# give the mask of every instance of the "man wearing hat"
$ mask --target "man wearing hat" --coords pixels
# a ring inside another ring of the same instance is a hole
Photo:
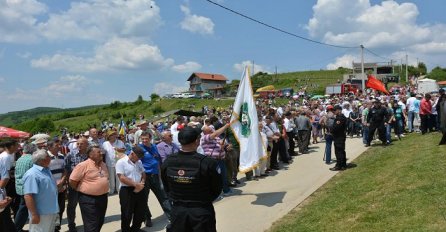
[[[346,139],[347,119],[343,114],[342,112],[342,108],[339,104],[333,107],[335,118],[331,131],[333,138],[334,145],[335,149],[336,163],[335,167],[331,168],[330,169],[330,170],[335,171],[344,170],[347,168],[346,161],[345,143]]]
[[[166,191],[170,199],[173,203],[171,214],[171,222],[166,231],[170,232],[195,230],[193,231],[216,231],[216,225],[215,212],[212,203],[219,195],[222,190],[222,186],[221,171],[216,160],[196,152],[197,148],[200,144],[200,129],[191,127],[186,127],[180,131],[178,137],[182,147],[179,153],[168,156],[161,168],[161,177]]]
[[[389,119],[388,113],[387,109],[386,109],[381,106],[381,102],[379,99],[375,99],[373,107],[369,110],[369,112],[367,116],[367,125],[369,128],[369,132],[367,144],[365,145],[366,147],[370,146],[374,134],[376,130],[378,130],[379,138],[382,142],[383,145],[387,145],[386,136],[386,131],[385,126],[386,126]]]
[[[136,125],[139,129],[135,132],[134,137],[134,145],[138,145],[141,141],[140,140],[141,133],[147,130],[148,128],[148,122],[145,120],[141,120],[137,122]]]

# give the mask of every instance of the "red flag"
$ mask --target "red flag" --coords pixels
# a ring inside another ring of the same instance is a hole
[[[380,91],[388,95],[389,95],[389,93],[386,89],[384,85],[381,81],[377,79],[373,76],[372,75],[368,75],[368,80],[366,86],[368,88],[369,88]]]

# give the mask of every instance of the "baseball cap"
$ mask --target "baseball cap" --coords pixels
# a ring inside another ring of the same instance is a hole
[[[201,129],[188,126],[187,126],[183,128],[185,129],[180,130],[178,136],[178,140],[182,146],[183,145],[189,144],[195,141],[199,137],[201,133]]]

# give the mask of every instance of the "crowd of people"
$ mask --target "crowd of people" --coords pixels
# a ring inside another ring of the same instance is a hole
[[[162,165],[177,162],[172,157],[179,153],[196,152],[214,160],[208,166],[217,165],[219,181],[213,187],[213,195],[205,197],[207,202],[233,194],[232,190],[243,181],[257,181],[291,163],[295,156],[311,153],[315,148],[312,144],[325,143],[324,160],[325,164],[332,164],[332,145],[336,156],[336,165],[330,170],[341,171],[347,169],[345,143],[347,137],[361,137],[365,146],[371,146],[375,138],[379,139],[382,145],[386,146],[412,132],[423,134],[440,130],[444,135],[439,145],[446,144],[446,96],[442,90],[437,94],[405,94],[372,96],[340,95],[313,100],[296,101],[292,100],[283,105],[273,105],[270,100],[256,100],[259,123],[258,127],[265,145],[268,149],[268,158],[261,160],[259,165],[241,176],[238,169],[239,165],[240,148],[236,137],[230,129],[231,107],[218,109],[203,107],[204,116],[178,116],[172,120],[149,122],[142,118],[127,128],[124,134],[117,127],[91,128],[83,133],[62,135],[53,137],[43,136],[32,140],[22,141],[6,138],[1,141],[0,168],[0,227],[8,231],[21,231],[29,220],[29,231],[60,231],[65,210],[69,231],[77,231],[75,221],[77,208],[79,204],[85,231],[100,231],[103,224],[108,203],[108,196],[118,193],[121,207],[121,231],[139,231],[142,225],[152,226],[150,207],[148,201],[150,190],[154,194],[168,220],[174,224],[179,220],[178,207],[188,205],[181,201],[181,194],[171,192],[169,168]],[[178,170],[175,182],[192,185],[195,181],[184,177],[184,170]],[[172,226],[170,231],[181,231],[178,226]],[[191,190],[184,188],[185,196]],[[192,140],[185,135],[195,135]]]

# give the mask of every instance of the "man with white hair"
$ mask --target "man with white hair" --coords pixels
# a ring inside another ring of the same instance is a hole
[[[48,168],[51,161],[51,158],[46,150],[41,149],[33,153],[32,157],[33,163],[33,167],[26,172],[23,178],[24,188],[24,196],[27,208],[31,214],[29,227],[30,231],[54,231],[57,214],[59,210],[58,205],[58,193],[55,181],[53,179],[50,169]]]
[[[171,132],[169,131],[163,131],[161,134],[161,138],[162,142],[158,143],[157,146],[158,151],[160,155],[161,160],[163,163],[165,159],[170,155],[179,152],[180,148],[174,143],[173,142],[173,136]]]

